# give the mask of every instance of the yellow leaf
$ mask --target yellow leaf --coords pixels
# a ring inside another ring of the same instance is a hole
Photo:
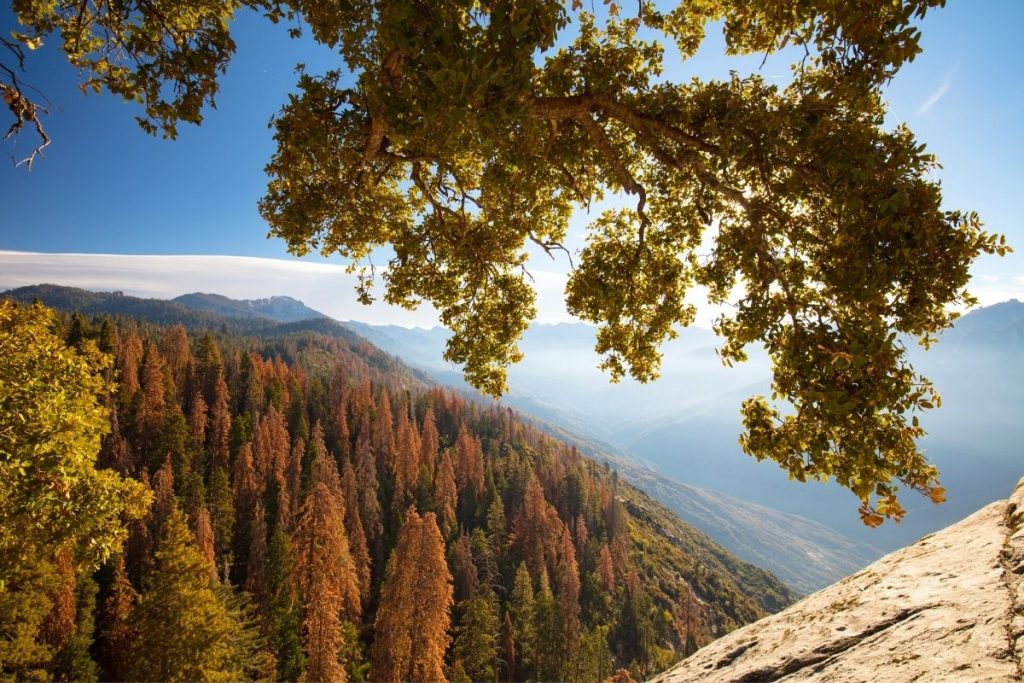
[[[36,36],[32,36],[22,33],[12,32],[11,35],[17,40],[23,43],[29,50],[35,50],[42,46],[42,41],[40,37]]]

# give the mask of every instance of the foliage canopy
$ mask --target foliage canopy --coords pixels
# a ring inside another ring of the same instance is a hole
[[[77,565],[90,570],[119,550],[126,536],[123,520],[142,516],[149,499],[145,488],[112,470],[95,468],[102,437],[109,429],[109,409],[98,400],[111,388],[104,376],[112,361],[91,342],[70,349],[55,333],[53,312],[40,305],[20,306],[6,299],[0,302],[0,593],[7,577],[61,549],[71,552]]]
[[[924,433],[915,414],[938,404],[937,393],[906,361],[905,334],[927,343],[954,320],[950,309],[974,302],[965,289],[970,264],[982,253],[1005,253],[1004,239],[984,232],[976,213],[944,210],[933,159],[905,125],[887,129],[881,87],[919,52],[918,20],[945,0],[804,1],[704,0],[669,7],[641,1],[635,14],[606,3],[601,18],[559,0],[350,1],[196,0],[185,2],[15,0],[24,33],[15,36],[19,51],[57,33],[71,62],[85,73],[83,85],[142,102],[142,128],[174,137],[178,121],[199,122],[233,50],[228,21],[241,5],[261,10],[273,21],[302,21],[314,40],[338,52],[339,68],[320,75],[299,70],[298,87],[274,121],[277,150],[267,167],[270,183],[259,208],[272,229],[297,255],[315,249],[363,262],[380,246],[390,246],[384,300],[407,307],[430,301],[454,333],[445,356],[464,366],[468,381],[492,395],[505,390],[505,367],[521,358],[516,342],[536,313],[525,249],[532,242],[551,254],[560,249],[574,211],[606,196],[630,196],[629,207],[605,211],[593,220],[565,291],[570,313],[599,325],[597,348],[610,375],[649,381],[658,375],[660,345],[695,318],[685,294],[697,285],[707,288],[711,303],[732,305],[717,323],[725,363],[743,361],[747,344],[763,343],[774,363],[773,396],[744,401],[742,448],[757,459],[772,458],[797,479],[833,477],[860,497],[866,524],[902,516],[896,481],[941,501],[937,473],[914,443]],[[782,88],[756,74],[675,83],[662,78],[668,40],[682,61],[695,55],[709,27],[723,30],[728,54],[770,54],[796,45],[792,81]],[[37,120],[15,81],[0,81],[17,127]],[[361,269],[360,297],[369,302],[374,270]]]

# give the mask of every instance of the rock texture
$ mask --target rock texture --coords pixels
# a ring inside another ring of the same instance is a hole
[[[660,683],[680,683],[686,681],[921,681],[1024,681],[1024,478],[1008,500],[995,502],[956,524],[886,556],[861,571],[802,600],[786,610],[749,625],[715,641],[655,679]]]

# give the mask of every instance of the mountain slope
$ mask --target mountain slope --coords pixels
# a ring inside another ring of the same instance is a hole
[[[866,529],[855,512],[859,503],[849,491],[832,483],[796,483],[772,462],[758,462],[743,453],[736,442],[742,430],[739,408],[744,397],[767,393],[772,371],[764,353],[751,348],[749,362],[724,369],[714,351],[717,341],[712,333],[691,327],[680,332],[679,338],[666,344],[661,379],[645,386],[627,380],[615,386],[594,369],[599,359],[593,351],[594,329],[584,325],[539,326],[528,331],[523,340],[524,362],[510,369],[508,402],[562,425],[672,479],[726,494],[819,523],[858,543],[863,551],[897,549],[1007,494],[1017,472],[1020,442],[1024,441],[1024,422],[1019,419],[1024,383],[1024,366],[1018,361],[1024,345],[1024,303],[1011,301],[967,313],[927,353],[911,340],[906,341],[913,367],[933,381],[943,399],[942,407],[919,416],[929,435],[919,443],[930,460],[938,466],[949,500],[940,506],[908,490],[901,496],[909,513],[902,523]],[[382,347],[445,379],[458,371],[441,360],[443,331],[407,331],[391,328],[378,340]],[[777,560],[789,563],[789,553],[779,550]]]
[[[1024,672],[1024,506],[1024,478],[1009,499],[992,503],[960,522],[889,555],[847,579],[810,596],[782,612],[745,627],[705,647],[655,679],[659,683],[798,680],[858,681],[871,680],[904,681],[1020,681]]]
[[[805,595],[852,573],[882,555],[882,551],[865,541],[851,538],[807,516],[789,513],[721,491],[736,483],[737,469],[716,467],[718,441],[727,441],[735,451],[739,424],[718,428],[719,413],[710,410],[724,384],[715,378],[723,372],[713,353],[714,334],[704,330],[690,329],[668,347],[666,363],[674,363],[670,377],[653,385],[610,385],[591,365],[594,328],[580,324],[537,325],[528,329],[523,342],[526,357],[521,365],[510,368],[510,393],[502,400],[542,419],[553,432],[582,445],[589,456],[612,462],[627,480],[643,489],[719,543],[746,560],[766,568]],[[442,328],[420,329],[345,323],[382,348],[427,371],[438,380],[459,386],[462,374],[440,357],[448,332]],[[653,464],[645,449],[644,434],[653,440],[661,439],[661,419],[671,428],[678,425],[681,413],[693,416],[684,429],[675,429],[665,437],[666,443],[686,465],[673,468]],[[738,385],[734,392],[746,396],[752,387],[738,384],[753,376],[749,368],[739,368],[724,386]],[[625,452],[614,439],[628,432],[635,447]],[[665,397],[671,386],[689,386],[686,397]],[[765,476],[764,468],[754,470],[751,477]],[[659,408],[650,404],[651,397],[662,403]],[[612,453],[629,453],[631,457],[616,457]],[[741,399],[728,396],[736,407]],[[699,487],[681,480],[701,482]]]
[[[866,565],[881,555],[881,551],[843,536],[811,520],[752,503],[729,495],[676,482],[618,458],[618,467],[626,479],[662,502],[681,517],[737,555],[770,571],[804,595],[826,585],[838,575],[845,575]]]
[[[333,320],[323,318],[282,324],[265,319],[228,318],[187,309],[179,304],[112,295],[97,295],[68,288],[40,287],[18,289],[5,295],[27,302],[35,298],[72,312],[83,301],[91,313],[123,316],[126,309],[136,312],[131,319],[121,318],[122,324],[160,339],[166,331],[143,324],[180,322],[195,336],[212,329],[214,339],[225,348],[226,367],[233,368],[228,384],[232,392],[247,398],[254,391],[278,392],[294,380],[262,380],[259,390],[247,387],[240,350],[255,351],[267,360],[302,367],[301,380],[317,387],[308,400],[350,390],[351,379],[339,384],[339,368],[356,367],[395,393],[394,404],[411,401],[421,413],[427,397],[434,395],[427,379]],[[717,636],[794,601],[794,592],[769,572],[740,559],[679,518],[674,513],[603,467],[587,462],[584,468],[605,485],[617,487],[618,499],[628,514],[636,576],[663,614],[670,614],[678,605],[680,587],[689,584],[706,605],[708,637]],[[472,402],[465,424],[513,423],[516,436],[511,442],[476,431],[485,444],[494,439],[486,453],[516,453],[535,462],[538,473],[554,482],[544,492],[560,497],[558,479],[572,466],[575,451],[492,402]],[[439,431],[453,442],[452,425],[439,419]],[[185,311],[178,321],[166,319],[172,311]],[[671,624],[658,622],[661,633],[671,633]],[[514,495],[508,504],[510,520],[513,514]],[[593,553],[588,553],[586,562],[594,563]],[[599,525],[591,531],[596,535],[602,530]],[[352,419],[353,440],[357,423]]]

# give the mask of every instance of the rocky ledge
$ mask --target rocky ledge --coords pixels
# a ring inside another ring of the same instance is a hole
[[[993,503],[960,522],[886,556],[861,571],[806,598],[787,609],[738,630],[706,646],[654,680],[660,683],[735,681],[1001,681],[1024,681],[1024,478],[1009,499]]]

